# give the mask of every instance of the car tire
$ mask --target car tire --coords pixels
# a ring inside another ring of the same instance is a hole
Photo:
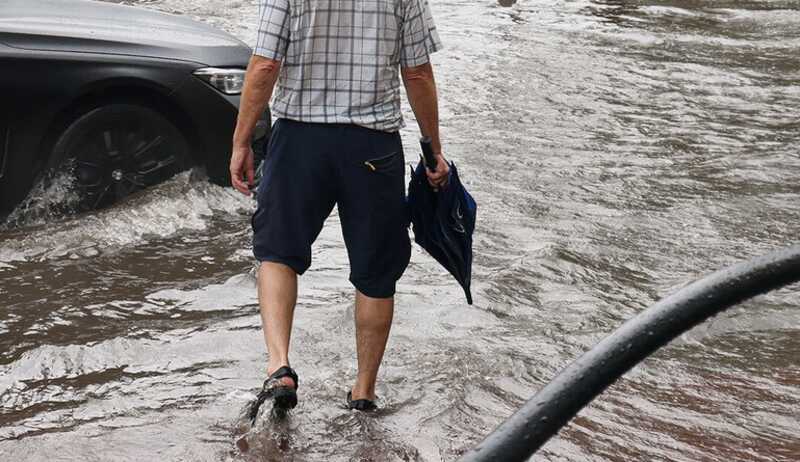
[[[109,104],[85,112],[67,125],[54,142],[47,166],[44,171],[45,181],[53,182],[57,178],[67,177],[69,186],[76,194],[72,206],[84,211],[108,206],[137,191],[164,181],[193,166],[189,144],[178,128],[162,114],[150,108],[133,104]]]

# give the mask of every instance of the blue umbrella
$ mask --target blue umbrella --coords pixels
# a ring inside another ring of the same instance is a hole
[[[411,223],[416,242],[452,274],[464,289],[468,305],[473,303],[470,289],[472,258],[472,236],[475,225],[477,207],[475,201],[460,182],[456,166],[451,163],[448,181],[444,187],[434,190],[428,182],[425,170],[426,164],[432,171],[436,164],[428,138],[422,138],[421,143],[424,157],[411,174],[411,179],[408,190],[408,203]]]

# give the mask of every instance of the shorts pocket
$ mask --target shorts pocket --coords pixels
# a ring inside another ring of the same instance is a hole
[[[391,173],[397,170],[398,167],[402,168],[402,151],[396,151],[390,154],[375,158],[366,160],[362,163],[369,171],[379,173]]]

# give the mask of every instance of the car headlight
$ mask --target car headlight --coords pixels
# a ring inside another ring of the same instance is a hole
[[[241,93],[244,85],[245,75],[246,70],[235,68],[215,68],[202,68],[193,72],[193,74],[218,90],[226,94],[232,95]]]

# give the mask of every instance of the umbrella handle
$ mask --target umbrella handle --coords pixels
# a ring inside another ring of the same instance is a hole
[[[434,154],[432,147],[432,142],[431,138],[426,136],[420,139],[420,144],[422,149],[424,161],[427,168],[431,171],[435,171],[437,166],[437,161]]]

